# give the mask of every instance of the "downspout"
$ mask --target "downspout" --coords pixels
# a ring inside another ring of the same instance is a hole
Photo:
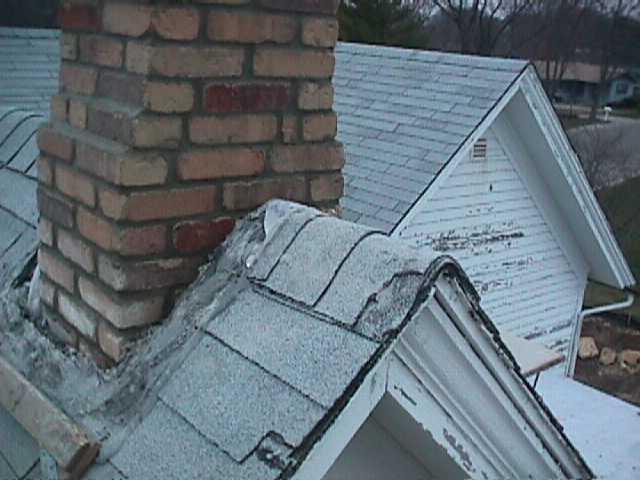
[[[575,368],[579,346],[582,327],[584,318],[594,315],[624,309],[632,306],[635,300],[635,295],[628,290],[626,300],[616,303],[582,310],[579,315],[572,335],[568,356],[568,360],[565,367],[565,375],[571,378],[574,376]]]

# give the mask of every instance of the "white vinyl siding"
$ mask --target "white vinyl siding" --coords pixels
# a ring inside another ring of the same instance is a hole
[[[416,246],[432,248],[438,252],[450,254],[460,262],[481,295],[483,308],[498,326],[520,336],[537,340],[551,347],[563,349],[569,339],[570,326],[575,319],[582,296],[582,284],[522,177],[500,144],[496,135],[491,130],[486,134],[487,146],[486,158],[470,154],[463,159],[451,174],[426,201],[417,205],[420,209],[398,235]]]

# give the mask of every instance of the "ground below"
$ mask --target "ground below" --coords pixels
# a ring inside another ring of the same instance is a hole
[[[633,323],[628,325],[625,319],[597,317],[584,321],[581,338],[585,339],[592,338],[595,342],[595,351],[592,347],[588,358],[578,358],[574,378],[579,381],[640,407],[640,364],[635,355],[627,353],[640,351],[640,327]]]

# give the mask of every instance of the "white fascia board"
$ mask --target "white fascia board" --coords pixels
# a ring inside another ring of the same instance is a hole
[[[436,193],[439,188],[450,176],[455,170],[462,160],[469,155],[470,150],[477,141],[483,137],[496,119],[520,89],[520,85],[524,74],[524,71],[513,83],[476,128],[467,138],[454,156],[450,159],[442,170],[428,186],[426,190],[400,222],[393,229],[390,236],[399,238],[404,227],[410,225],[417,214],[424,209],[425,204],[429,202]]]
[[[533,67],[529,67],[523,75],[521,85],[525,98],[543,133],[554,155],[556,161],[565,174],[575,199],[582,210],[589,224],[593,237],[606,257],[617,282],[613,287],[622,289],[635,285],[635,279],[627,262],[618,244],[607,220],[593,192],[583,171],[579,160],[553,108]]]

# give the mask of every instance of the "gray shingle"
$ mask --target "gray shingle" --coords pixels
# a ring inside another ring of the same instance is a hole
[[[5,459],[15,474],[20,478],[27,474],[34,464],[38,462],[40,449],[37,443],[16,421],[10,413],[0,406],[0,456]]]
[[[37,182],[30,178],[5,168],[0,168],[0,206],[10,211],[29,224],[35,226],[38,216],[36,197]]]
[[[342,202],[343,207],[353,210],[349,205],[349,200],[362,200],[362,196],[353,194],[364,191],[383,199],[375,183],[351,182],[352,178],[371,178],[359,158],[366,157],[381,163],[380,171],[386,171],[385,166],[402,166],[424,171],[425,175],[411,178],[422,183],[422,189],[410,183],[393,183],[393,187],[407,190],[404,194],[387,190],[383,193],[401,201],[406,207],[393,223],[387,213],[384,218],[376,217],[381,208],[361,214],[356,220],[361,223],[391,230],[401,219],[449,159],[527,65],[525,61],[470,56],[357,44],[342,43],[336,48],[337,64],[336,110],[339,117],[339,131],[360,137],[357,142],[350,142],[349,136],[345,137],[345,151],[348,168],[344,170],[347,183],[359,186],[357,190],[347,191]],[[409,157],[412,161],[398,161],[398,157]],[[374,200],[372,205],[383,206]],[[421,169],[424,160],[427,168]]]
[[[207,438],[237,461],[241,461],[257,447],[264,436],[270,432],[277,432],[289,445],[299,445],[307,434],[326,412],[323,408],[263,369],[213,338],[205,337],[175,374],[160,396],[170,407],[198,429]]]
[[[378,346],[340,327],[310,317],[305,313],[274,301],[254,292],[246,292],[221,316],[210,323],[208,331],[228,345],[266,370],[302,392],[327,408],[331,407],[357,373],[360,365],[364,364]],[[303,244],[300,238],[296,243]]]
[[[309,222],[298,235],[295,242],[281,256],[277,266],[268,278],[267,285],[270,289],[285,294],[296,301],[310,305],[314,305],[335,274],[340,264],[357,242],[371,231],[367,228],[354,224],[346,224],[335,218],[329,217],[320,217]],[[313,249],[309,248],[311,244],[315,245]],[[302,277],[305,281],[301,282]]]
[[[5,480],[16,480],[17,478],[15,474],[8,464],[4,459],[0,451],[0,479]]]

